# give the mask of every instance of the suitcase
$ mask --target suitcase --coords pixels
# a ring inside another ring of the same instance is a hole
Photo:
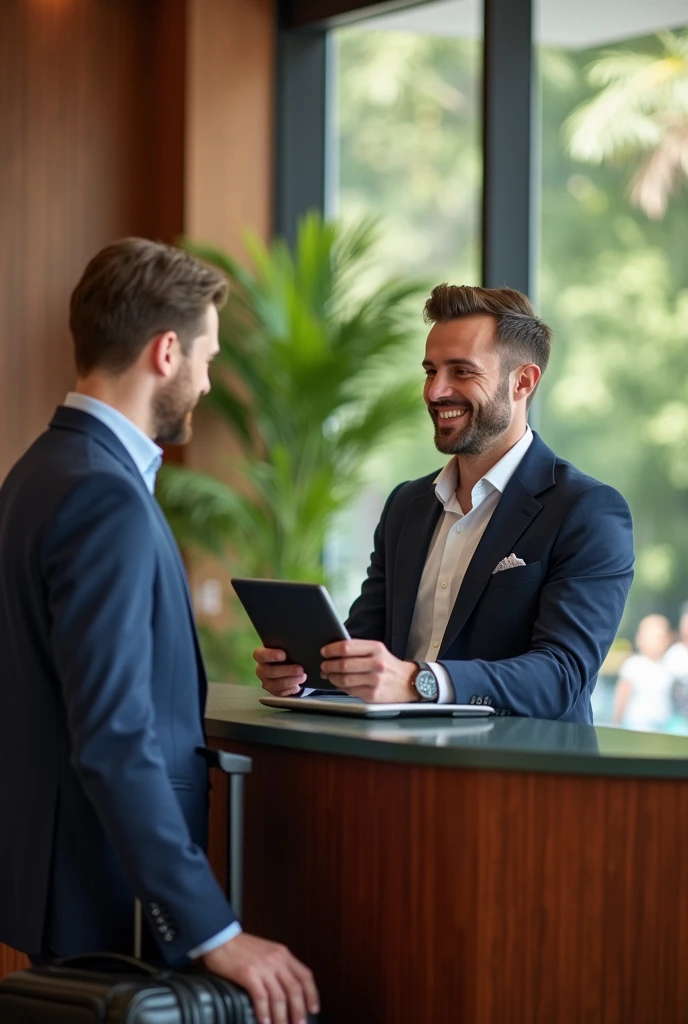
[[[52,966],[31,968],[13,973],[0,982],[0,1023],[5,1024],[257,1024],[251,1002],[245,991],[221,978],[194,968],[184,972],[154,968],[140,961],[142,909],[137,901],[134,918],[134,958],[95,953],[65,959]],[[251,770],[250,758],[221,751],[205,750],[204,755],[211,766],[218,767],[230,777],[230,798],[228,820],[228,895],[238,918],[241,914],[242,872],[243,776]]]

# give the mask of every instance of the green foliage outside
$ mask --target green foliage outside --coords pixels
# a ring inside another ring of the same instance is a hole
[[[375,287],[366,286],[376,231],[368,220],[345,229],[311,214],[302,220],[294,253],[279,238],[266,247],[256,236],[247,239],[253,266],[249,271],[221,252],[193,245],[196,254],[223,269],[230,279],[230,298],[221,315],[221,348],[208,401],[232,429],[241,451],[227,466],[228,482],[178,466],[164,466],[159,479],[158,496],[181,547],[201,549],[214,556],[228,575],[315,581],[326,580],[323,552],[333,517],[360,490],[362,469],[370,452],[384,443],[391,432],[402,431],[417,403],[416,386],[402,375],[382,389],[376,383],[380,365],[392,363],[408,343],[408,302],[420,303],[425,290],[407,278],[376,276]],[[201,638],[210,677],[245,682],[254,679],[251,653],[257,638],[237,601],[230,630],[222,632],[203,629]]]
[[[540,49],[542,173],[538,193],[541,223],[536,305],[555,330],[554,352],[535,410],[535,425],[549,444],[584,470],[618,487],[629,500],[636,524],[637,574],[621,632],[630,637],[641,614],[663,611],[675,622],[678,605],[688,597],[688,192],[685,185],[688,166],[688,32],[680,32],[598,50]],[[479,150],[478,92],[481,52],[476,41],[349,28],[337,33],[339,77],[338,112],[341,216],[376,211],[384,237],[384,271],[432,275],[433,282],[478,283]],[[398,481],[425,473],[441,463],[431,445],[426,413],[418,399],[412,443],[392,443],[369,463],[369,476],[382,494]],[[418,374],[424,332],[417,314],[413,341],[387,377],[403,372]]]

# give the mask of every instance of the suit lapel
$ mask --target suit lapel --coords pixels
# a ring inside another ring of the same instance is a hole
[[[515,544],[540,512],[542,505],[535,496],[555,484],[554,468],[556,457],[535,433],[531,445],[507,485],[478,545],[464,577],[441,643],[440,658],[460,633],[486,587],[494,569],[501,559],[513,552]]]
[[[431,482],[427,491],[415,497],[411,503],[400,534],[396,552],[394,581],[395,599],[392,606],[392,636],[391,651],[398,657],[404,657],[418,590],[431,539],[443,507],[435,494],[434,486]]]

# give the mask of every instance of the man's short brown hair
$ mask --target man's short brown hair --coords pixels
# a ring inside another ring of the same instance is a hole
[[[202,332],[203,319],[210,304],[220,308],[227,299],[228,283],[223,274],[198,260],[185,250],[140,238],[124,238],[104,248],[91,259],[73,293],[70,302],[70,328],[73,338],[77,371],[82,376],[98,367],[115,374],[123,372],[131,366],[151,339],[168,331],[177,332],[183,353],[188,354],[193,339]]]
[[[507,367],[511,370],[522,363],[535,363],[543,373],[549,361],[552,336],[550,327],[536,316],[528,298],[517,290],[504,287],[491,289],[480,287],[451,285],[444,283],[434,287],[424,307],[424,320],[428,323],[446,322],[455,319],[478,315],[488,315],[495,318],[497,329],[497,345],[502,354],[508,355]]]

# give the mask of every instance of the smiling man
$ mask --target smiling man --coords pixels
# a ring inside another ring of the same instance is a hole
[[[622,495],[558,458],[528,426],[527,411],[550,355],[551,330],[536,316],[527,298],[515,290],[442,285],[435,288],[425,306],[425,320],[432,325],[426,342],[424,398],[434,425],[436,447],[451,458],[441,471],[398,486],[388,498],[377,531],[368,576],[346,622],[353,639],[323,648],[323,674],[339,687],[367,701],[384,702],[423,700],[492,705],[498,713],[592,723],[591,697],[600,667],[617,632],[632,579],[634,562],[631,514]],[[271,693],[282,696],[298,693],[305,677],[300,667],[284,664],[284,653],[262,648],[255,652],[258,676]]]

